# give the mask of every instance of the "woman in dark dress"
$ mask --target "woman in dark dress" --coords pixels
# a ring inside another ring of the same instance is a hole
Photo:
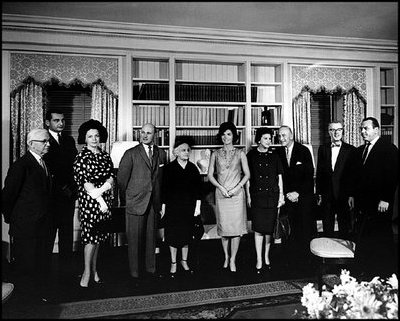
[[[263,240],[265,239],[265,245],[264,260],[267,270],[271,269],[269,254],[271,241],[271,237],[277,216],[278,208],[284,204],[283,185],[282,181],[283,167],[278,155],[269,149],[272,137],[272,130],[264,127],[257,128],[255,139],[258,147],[249,151],[247,155],[250,172],[250,179],[246,185],[247,199],[248,205],[251,209],[252,219],[252,228],[254,232],[255,242],[255,246],[257,255],[256,272],[260,274],[263,266],[262,253]]]
[[[187,140],[177,140],[174,146],[174,154],[176,159],[165,166],[163,177],[162,208],[162,215],[164,222],[165,232],[165,242],[169,245],[171,258],[170,276],[173,278],[177,270],[177,249],[181,247],[181,267],[188,272],[192,272],[187,264],[188,250],[188,244],[193,240],[194,220],[194,216],[200,215],[200,211],[201,199],[200,195],[201,189],[201,177],[198,169],[195,164],[189,161],[191,141]]]
[[[92,275],[94,283],[102,283],[97,271],[97,258],[100,243],[105,241],[110,234],[104,233],[95,228],[95,225],[111,216],[110,210],[113,198],[112,187],[114,181],[113,164],[109,154],[100,148],[100,143],[105,143],[108,136],[106,128],[98,121],[91,119],[81,125],[79,129],[78,144],[86,144],[81,151],[76,157],[73,167],[74,171],[74,179],[78,186],[79,217],[81,226],[81,240],[84,245],[84,271],[81,278],[80,286],[87,288]]]

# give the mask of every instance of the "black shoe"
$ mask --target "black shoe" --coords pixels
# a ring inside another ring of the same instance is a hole
[[[265,267],[266,272],[267,271],[271,271],[272,267],[271,268],[271,264],[266,264]]]

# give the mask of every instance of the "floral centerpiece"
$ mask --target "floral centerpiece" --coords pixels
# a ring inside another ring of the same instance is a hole
[[[303,295],[301,299],[301,304],[308,310],[301,313],[296,311],[297,316],[313,319],[398,319],[398,279],[394,273],[387,281],[375,276],[370,282],[359,282],[346,270],[342,270],[340,276],[341,284],[335,285],[332,291],[328,291],[323,285],[321,297],[311,282],[303,288]]]

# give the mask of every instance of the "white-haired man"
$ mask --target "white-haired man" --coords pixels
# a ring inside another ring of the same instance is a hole
[[[49,222],[49,204],[51,188],[51,176],[42,158],[48,150],[49,144],[49,132],[45,129],[33,129],[28,133],[27,138],[28,151],[11,165],[6,176],[2,193],[2,211],[5,222],[10,225],[9,231],[12,241],[12,255],[15,260],[16,289],[27,292],[28,297],[44,298],[44,293],[41,291],[49,272],[51,253],[49,238],[50,227]]]

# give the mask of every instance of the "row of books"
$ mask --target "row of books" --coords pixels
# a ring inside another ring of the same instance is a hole
[[[237,126],[244,126],[244,108],[238,107],[226,108],[222,108],[207,106],[197,107],[187,106],[184,106],[176,108],[176,121],[178,126],[219,126],[223,122],[229,121],[233,122]]]
[[[146,123],[151,123],[157,126],[169,126],[169,105],[134,105],[133,112],[133,126],[141,126]]]
[[[176,101],[194,101],[217,102],[245,102],[246,98],[246,89],[244,85],[214,85],[192,84],[176,84],[175,93]],[[169,100],[169,85],[165,83],[145,83],[143,84],[137,84],[133,85],[133,100]],[[251,102],[275,101],[275,87],[261,87],[251,86]]]
[[[169,144],[169,130],[167,129],[160,129],[155,133],[155,137],[154,140],[157,146],[168,146]],[[133,141],[140,141],[140,129],[134,129],[133,132]]]
[[[175,136],[180,138],[185,137],[189,137],[193,140],[195,145],[221,145],[221,141],[218,141],[217,137],[218,129],[204,129],[200,130],[196,129],[178,129]],[[244,140],[244,136],[242,130],[238,130],[238,134],[239,138],[235,144],[243,145],[245,144]]]

